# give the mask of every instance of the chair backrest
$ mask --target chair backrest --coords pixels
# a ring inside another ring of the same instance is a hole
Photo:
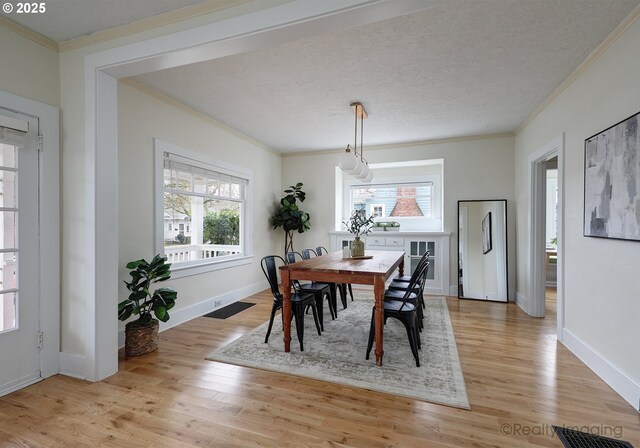
[[[302,253],[302,257],[305,261],[306,260],[313,258],[317,256],[317,253],[312,249],[303,249]]]
[[[286,255],[287,257],[286,262],[287,260],[287,264],[290,264],[295,263],[303,259],[302,255],[298,252],[293,251],[289,251]],[[299,292],[301,291],[301,287],[299,281],[297,280],[293,280],[292,283],[296,291]]]
[[[294,251],[290,251],[285,255],[287,255],[287,259],[286,260],[288,264],[294,263],[296,262],[304,259],[302,255],[298,252]]]
[[[426,278],[426,272],[429,267],[429,260],[428,256],[424,257],[424,255],[419,262],[410,279],[408,286],[402,299],[403,305],[399,308],[400,312],[405,306],[417,285],[422,292],[424,286],[424,282],[420,283],[423,278]]]
[[[323,255],[328,254],[328,250],[324,247],[323,246],[319,246],[316,248],[316,252],[318,256],[319,256]]]
[[[278,260],[280,260],[281,264],[285,264],[285,260],[281,257],[276,255],[270,255],[262,258],[261,263],[261,267],[265,276],[269,283],[275,301],[283,300],[279,291],[278,270],[277,268]]]

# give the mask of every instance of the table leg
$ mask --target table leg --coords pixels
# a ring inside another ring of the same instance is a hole
[[[383,304],[385,288],[384,278],[379,277],[375,277],[374,280],[375,314],[374,318],[375,324],[375,338],[376,348],[375,346],[376,363],[378,366],[382,366],[382,360],[384,351],[383,348],[383,337],[384,315]]]
[[[283,299],[282,314],[283,322],[284,344],[285,352],[290,352],[291,330],[291,290],[292,284],[290,279],[289,270],[281,270],[281,280],[283,291]]]
[[[399,269],[399,275],[402,276],[404,275],[404,256],[403,256],[398,269]]]

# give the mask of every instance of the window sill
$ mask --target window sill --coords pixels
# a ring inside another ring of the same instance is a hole
[[[199,274],[231,268],[239,266],[251,264],[253,260],[253,255],[248,255],[244,256],[236,257],[232,259],[216,261],[210,261],[197,264],[180,266],[174,263],[171,268],[172,272],[171,279],[177,279]]]

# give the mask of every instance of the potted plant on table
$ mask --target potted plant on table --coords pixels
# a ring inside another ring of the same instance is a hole
[[[167,322],[170,317],[168,311],[175,306],[175,301],[177,297],[177,292],[169,288],[159,288],[151,293],[151,284],[168,280],[171,276],[171,263],[167,263],[167,259],[157,254],[150,263],[143,259],[130,262],[126,266],[130,271],[131,281],[125,283],[130,293],[129,297],[118,304],[118,319],[124,322],[133,315],[139,315],[138,319],[127,323],[125,327],[125,356],[139,356],[157,350],[158,346],[158,331],[159,325],[158,321]]]
[[[371,232],[371,229],[374,224],[374,217],[369,215],[368,219],[364,210],[354,210],[349,220],[343,222],[347,230],[355,236],[355,238],[351,246],[351,257],[360,257],[365,255],[364,241],[360,240],[360,236],[366,235]]]

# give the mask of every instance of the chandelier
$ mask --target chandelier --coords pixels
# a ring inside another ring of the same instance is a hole
[[[361,103],[355,102],[350,105],[354,112],[355,117],[354,134],[354,142],[353,153],[349,144],[348,144],[345,151],[342,155],[340,159],[339,165],[342,171],[355,177],[363,182],[369,183],[373,178],[373,171],[369,168],[368,163],[363,156],[363,122],[368,116]],[[358,136],[358,120],[360,120],[360,148],[359,155],[357,146]]]

